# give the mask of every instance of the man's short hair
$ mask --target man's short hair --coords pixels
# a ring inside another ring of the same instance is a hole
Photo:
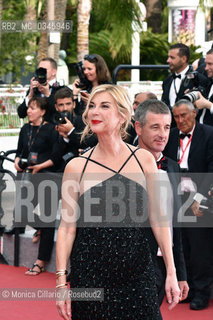
[[[72,90],[68,87],[64,87],[62,88],[57,90],[54,96],[55,102],[56,104],[57,102],[57,100],[60,99],[69,98],[73,99],[73,94]]]
[[[213,48],[211,48],[206,54],[206,55],[211,54],[213,54]]]
[[[43,61],[49,61],[52,67],[52,68],[57,70],[57,63],[54,59],[50,57],[48,57],[41,59],[39,62],[39,63]]]
[[[187,105],[188,109],[192,111],[196,109],[195,108],[194,104],[190,101],[185,99],[182,99],[178,101],[174,104],[173,108],[175,107],[179,107],[179,106],[184,104]]]
[[[144,126],[146,122],[146,117],[148,112],[151,112],[155,114],[171,114],[169,107],[163,102],[159,100],[153,99],[149,100],[147,100],[140,104],[136,110],[135,115],[135,121],[139,121],[140,122],[142,126]]]
[[[188,46],[182,43],[177,43],[175,44],[174,44],[170,46],[170,50],[177,49],[179,49],[179,54],[177,54],[181,57],[186,56],[187,58],[187,62],[189,62],[190,58],[190,50]]]
[[[135,99],[139,94],[143,93],[146,94],[147,98],[147,100],[152,99],[156,99],[157,100],[158,99],[156,95],[154,93],[150,92],[140,92],[135,94]]]

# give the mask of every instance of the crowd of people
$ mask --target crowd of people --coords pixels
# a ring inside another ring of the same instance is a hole
[[[61,222],[57,232],[56,262],[57,290],[65,290],[67,286],[67,275],[69,274],[71,288],[101,288],[105,291],[103,301],[72,301],[68,298],[57,302],[58,313],[65,319],[90,319],[115,319],[128,318],[162,319],[160,309],[165,293],[171,309],[179,302],[187,302],[193,311],[208,308],[213,280],[213,224],[212,213],[203,202],[212,200],[209,190],[212,183],[213,161],[213,49],[207,52],[204,68],[195,72],[189,64],[190,58],[190,48],[180,42],[170,47],[167,60],[171,73],[163,82],[163,91],[161,102],[153,92],[137,92],[132,103],[125,88],[112,84],[108,68],[103,58],[96,54],[85,55],[83,63],[85,82],[81,84],[81,79],[76,79],[70,88],[65,86],[61,87],[56,81],[57,63],[51,58],[42,59],[38,66],[47,78],[33,77],[25,99],[18,109],[19,116],[23,118],[27,116],[29,121],[20,131],[15,164],[21,187],[17,195],[17,203],[21,203],[20,198],[26,198],[27,187],[23,182],[27,171],[31,172],[30,181],[34,187],[30,216],[19,204],[14,212],[14,223],[11,229],[4,232],[10,236],[18,229],[22,234],[27,224],[35,228],[33,242],[39,242],[38,258],[25,275],[38,275],[45,270],[45,264],[51,257],[58,201],[62,193],[62,209]],[[38,197],[40,183],[48,179],[54,181],[57,187],[53,196],[51,188],[44,189],[45,195],[42,199]],[[53,217],[52,224],[44,222],[37,214],[33,224],[28,221],[38,203],[40,207],[40,216]],[[56,205],[52,206],[52,197],[57,197]],[[67,270],[70,261],[71,271]]]

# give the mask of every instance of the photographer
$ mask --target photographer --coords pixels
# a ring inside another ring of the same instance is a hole
[[[81,133],[84,129],[85,125],[82,119],[81,115],[76,115],[73,102],[73,96],[72,91],[69,87],[64,87],[57,91],[55,95],[55,108],[57,112],[55,116],[56,129],[61,137],[59,139],[59,144],[64,146],[64,154],[65,154],[64,158],[70,158],[78,156],[79,152],[79,149],[84,149],[88,147],[91,147],[97,144],[97,137],[93,136],[86,138],[82,144],[80,141],[81,137]]]
[[[195,88],[205,88],[208,84],[208,79],[204,76],[197,72],[193,72],[193,68],[189,65],[190,55],[190,51],[189,47],[184,44],[180,43],[175,44],[170,46],[167,62],[169,66],[171,73],[163,82],[163,92],[161,100],[165,103],[170,107],[171,111],[175,103],[176,102],[183,98],[184,94],[185,94],[187,89],[191,90]],[[172,119],[172,127],[176,126],[174,119]]]
[[[199,110],[197,118],[199,122],[205,124],[213,126],[213,81],[212,83],[213,75],[213,49],[211,49],[207,52],[205,61],[206,63],[205,69],[207,72],[209,80],[209,84],[206,87],[206,93],[205,95],[209,98],[205,98],[201,93],[199,93],[200,99],[196,101],[195,105]]]
[[[111,78],[109,70],[104,59],[100,55],[96,54],[90,54],[84,56],[83,66],[81,61],[75,64],[75,69],[79,78],[75,80],[72,85],[74,101],[76,106],[75,105],[75,110],[76,114],[82,114],[84,110],[90,94],[93,88],[101,84],[106,84],[111,82]],[[78,100],[80,94],[81,100]]]
[[[39,63],[38,68],[35,73],[35,76],[31,80],[30,87],[24,100],[20,106],[19,104],[17,111],[20,118],[25,118],[27,115],[27,110],[29,101],[32,97],[37,96],[46,97],[48,102],[48,108],[46,114],[46,118],[49,122],[51,120],[55,111],[54,104],[54,95],[60,87],[57,81],[56,82],[57,64],[54,59],[48,57],[43,59]]]
[[[38,257],[33,267],[26,272],[27,275],[37,275],[44,271],[44,263],[50,260],[54,241],[55,221],[57,210],[57,205],[53,206],[51,190],[48,186],[41,195],[43,199],[39,201],[39,187],[41,182],[52,183],[55,176],[52,172],[55,172],[62,161],[61,154],[57,144],[58,134],[53,124],[47,122],[44,118],[46,113],[47,107],[46,99],[37,96],[30,99],[27,113],[29,120],[21,129],[19,136],[17,151],[15,161],[15,167],[18,172],[17,177],[17,184],[16,197],[17,201],[15,214],[14,225],[11,229],[4,233],[11,235],[15,233],[15,228],[20,226],[19,232],[24,233],[26,224],[38,230],[34,233],[33,242],[37,242],[40,238]],[[31,208],[21,205],[22,199],[26,199],[30,195],[30,202],[34,206]],[[36,214],[32,215],[33,211],[39,203],[40,207],[40,217]],[[42,221],[41,216],[52,220],[52,224]],[[59,187],[54,194],[54,198],[59,197]],[[25,188],[30,182],[34,190]],[[28,220],[33,217],[33,222]],[[20,219],[20,221],[15,220]]]

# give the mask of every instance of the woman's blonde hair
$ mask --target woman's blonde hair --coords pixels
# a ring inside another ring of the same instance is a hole
[[[89,108],[90,103],[96,94],[97,94],[105,92],[109,93],[114,99],[116,103],[118,112],[125,121],[124,122],[121,126],[120,129],[120,134],[122,138],[126,138],[127,134],[126,130],[130,121],[132,113],[132,107],[129,96],[126,89],[118,85],[108,84],[104,84],[98,86],[93,89],[90,96],[85,110],[82,116],[83,120],[86,125],[84,130],[82,134],[81,141],[83,141],[86,135],[91,134],[92,134],[90,127],[87,120],[87,116]]]

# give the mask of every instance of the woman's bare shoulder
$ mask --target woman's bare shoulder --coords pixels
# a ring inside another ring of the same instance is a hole
[[[138,157],[144,157],[148,159],[152,159],[154,158],[152,154],[148,151],[142,148],[137,147],[130,145],[129,146],[133,152],[134,150],[136,155],[137,154]]]
[[[143,168],[144,172],[155,172],[157,169],[156,162],[154,156],[148,151],[142,148],[141,148],[135,148],[131,150],[135,150],[136,149],[135,154],[140,162]]]
[[[81,173],[86,162],[86,159],[82,157],[76,157],[74,158],[68,162],[68,163],[65,168],[65,171],[63,172],[70,173]]]

